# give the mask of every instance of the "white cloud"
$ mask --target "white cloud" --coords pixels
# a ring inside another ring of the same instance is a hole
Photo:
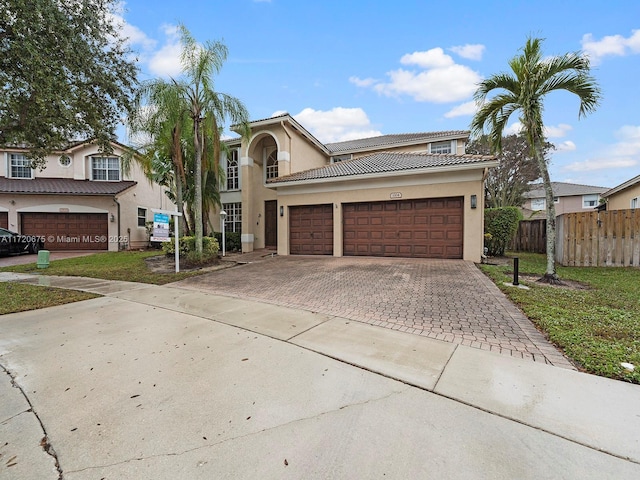
[[[271,118],[283,115],[287,113],[289,113],[285,110],[276,110],[271,116]]]
[[[557,126],[544,126],[544,133],[547,138],[561,138],[566,136],[568,132],[572,130],[573,126],[566,124],[560,124]]]
[[[573,141],[568,140],[560,143],[554,143],[555,147],[556,147],[556,151],[560,152],[563,151],[572,151],[576,150],[577,147]]]
[[[443,49],[438,47],[425,51],[414,52],[401,57],[400,64],[410,66],[417,66],[416,70],[402,68],[387,72],[388,82],[378,81],[372,78],[362,79],[351,76],[350,81],[358,86],[370,88],[382,95],[391,96],[400,96],[407,95],[420,102],[444,103],[461,101],[469,98],[475,90],[478,82],[482,79],[479,74],[466,66],[455,63],[451,56],[444,53]]]
[[[445,54],[442,48],[437,47],[427,51],[415,52],[411,54],[406,54],[400,59],[400,63],[404,65],[416,65],[423,68],[439,68],[448,67],[455,64],[450,56]]]
[[[148,63],[149,69],[152,74],[160,76],[176,76],[180,74],[181,70],[181,60],[180,62],[181,46],[177,27],[173,25],[165,25],[161,28],[166,38],[165,43],[161,48],[152,55]]]
[[[485,46],[481,44],[468,44],[461,46],[454,46],[448,49],[464,58],[477,61],[481,60],[485,49]]]
[[[359,79],[361,78],[354,76],[349,77],[349,82],[359,87],[369,87],[376,83],[378,81],[372,78]]]
[[[504,136],[521,133],[523,126],[520,122],[515,122],[505,128],[504,132]]]
[[[640,126],[632,126],[628,125],[620,128],[615,134],[619,141],[602,149],[600,153],[594,157],[580,162],[575,162],[564,167],[563,170],[567,171],[578,172],[622,168],[636,167],[640,166]]]
[[[380,131],[373,128],[367,115],[362,108],[350,108],[336,107],[328,111],[316,110],[309,108],[304,109],[293,117],[302,124],[317,138],[322,142],[329,143],[376,136],[383,135]]]
[[[460,116],[470,116],[476,114],[477,107],[475,101],[470,101],[465,103],[464,103],[455,107],[446,113],[445,112],[444,117],[448,118],[452,118]]]
[[[615,35],[606,36],[599,40],[595,40],[591,33],[583,35],[581,43],[583,51],[588,55],[594,64],[600,63],[601,59],[606,56],[627,56],[625,55],[640,53],[640,30],[633,30],[631,35],[627,38],[619,34]]]

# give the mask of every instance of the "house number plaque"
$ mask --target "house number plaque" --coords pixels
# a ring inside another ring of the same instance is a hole
[[[393,199],[397,199],[402,198],[402,193],[400,192],[394,192],[390,193],[390,198]]]

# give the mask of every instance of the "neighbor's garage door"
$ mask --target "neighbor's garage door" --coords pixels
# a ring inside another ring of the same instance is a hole
[[[0,212],[0,228],[3,228],[8,229],[8,213],[6,212]]]
[[[25,235],[35,235],[44,236],[46,249],[54,251],[59,250],[108,250],[108,221],[107,214],[81,213],[22,213],[21,221],[22,225],[21,233]]]
[[[343,204],[344,255],[349,255],[459,259],[463,254],[463,197],[444,198]]]
[[[311,255],[333,255],[333,207],[330,203],[326,205],[293,206],[289,208],[290,254]]]

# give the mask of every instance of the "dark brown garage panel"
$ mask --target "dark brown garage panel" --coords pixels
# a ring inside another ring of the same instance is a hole
[[[443,198],[343,204],[343,215],[344,255],[355,256],[414,257],[427,258],[460,259],[463,255],[463,197]]]
[[[108,221],[107,214],[83,213],[21,213],[21,220],[22,226],[21,233],[25,235],[33,235],[44,236],[46,249],[51,251],[66,250],[108,250]]]
[[[3,228],[8,229],[8,213],[6,212],[0,212],[0,228]]]
[[[296,206],[289,207],[290,254],[309,255],[333,255],[333,204],[322,205]]]

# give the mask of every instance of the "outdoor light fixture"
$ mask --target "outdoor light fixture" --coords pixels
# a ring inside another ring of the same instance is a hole
[[[110,222],[115,222],[115,218],[114,214],[111,214],[110,217]]]
[[[283,217],[284,213],[284,207],[282,206],[280,206],[280,217]]]
[[[225,228],[226,227],[225,222],[227,215],[226,211],[222,210],[220,213],[221,220],[222,244],[222,254],[223,258],[226,255],[225,240],[226,235]]]
[[[470,205],[472,209],[476,209],[477,207],[477,195],[471,195],[470,200]]]

